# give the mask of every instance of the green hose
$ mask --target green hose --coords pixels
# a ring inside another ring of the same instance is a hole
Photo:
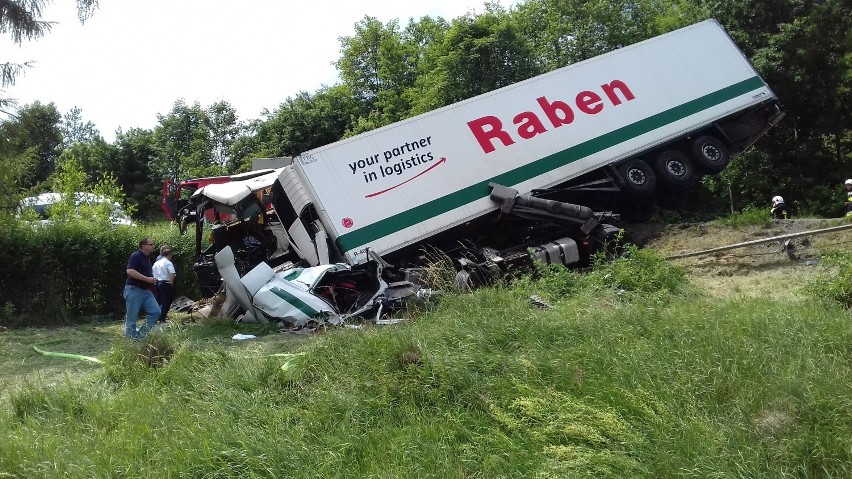
[[[92,362],[102,364],[102,361],[94,357],[82,355],[73,354],[56,352],[44,351],[33,345],[32,348],[37,352],[45,356],[63,358],[83,360]]]
[[[306,353],[302,352],[296,353],[276,353],[268,355],[271,357],[283,357],[290,358],[281,365],[281,370],[286,372],[293,367],[293,364],[296,357],[302,356]]]

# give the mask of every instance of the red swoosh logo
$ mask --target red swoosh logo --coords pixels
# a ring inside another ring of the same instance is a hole
[[[364,197],[369,198],[377,196],[387,192],[405,184],[423,175],[432,170],[438,166],[446,162],[446,158],[442,157],[439,161],[425,170],[411,178],[403,182],[391,187],[384,190],[369,194]]]

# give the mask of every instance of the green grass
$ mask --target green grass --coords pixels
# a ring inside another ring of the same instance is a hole
[[[36,329],[0,333],[3,378],[57,366],[77,371],[61,381],[22,383],[4,389],[0,411],[0,476],[23,477],[586,477],[590,478],[673,477],[852,477],[852,324],[849,312],[833,302],[709,299],[683,287],[682,272],[647,253],[631,257],[583,276],[569,272],[541,272],[540,278],[444,299],[437,308],[407,324],[384,328],[338,329],[302,339],[276,333],[268,327],[216,321],[178,327],[143,344],[121,341],[118,325],[56,330],[53,335],[92,334],[95,339],[51,345],[50,350],[96,355],[106,363],[103,367],[26,353],[30,344],[47,340]],[[530,294],[542,295],[554,308],[538,309],[528,303]],[[232,341],[234,332],[258,334],[258,340]]]
[[[759,226],[764,225],[773,219],[769,208],[761,208],[754,206],[749,206],[738,212],[724,217],[715,221],[722,225],[732,227]]]

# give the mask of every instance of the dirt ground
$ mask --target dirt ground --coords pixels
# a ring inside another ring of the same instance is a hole
[[[791,220],[772,220],[762,225],[733,227],[712,223],[669,225],[652,224],[630,225],[626,227],[629,240],[641,246],[654,248],[671,260],[683,266],[693,282],[704,291],[715,296],[781,297],[799,293],[802,285],[815,276],[827,270],[820,260],[821,253],[830,250],[842,250],[852,247],[852,225],[837,219],[795,219]],[[782,236],[802,234],[841,226],[846,225],[850,229],[783,238],[761,243],[760,241]],[[712,249],[724,250],[679,258],[679,256]],[[724,248],[742,243],[755,243],[729,249]],[[785,248],[784,243],[787,238],[793,249]]]

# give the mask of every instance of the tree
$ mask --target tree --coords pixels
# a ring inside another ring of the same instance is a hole
[[[519,33],[517,26],[511,18],[501,10],[492,10],[478,16],[468,15],[453,20],[440,45],[434,46],[435,69],[426,81],[425,90],[415,106],[415,112],[424,112],[487,92],[531,77],[538,73],[528,45]]]
[[[63,116],[62,123],[60,127],[63,137],[63,147],[68,148],[76,143],[89,142],[93,142],[100,138],[100,133],[91,121],[84,121],[82,117],[82,110],[76,106]]]
[[[405,68],[411,79],[403,93],[406,104],[410,106],[406,116],[412,116],[429,110],[424,105],[438,104],[428,98],[430,79],[436,72],[441,53],[441,46],[451,24],[439,16],[436,20],[430,17],[423,17],[415,22],[412,18],[401,34],[401,40],[404,51]]]
[[[52,191],[61,194],[61,200],[50,206],[50,219],[54,221],[72,221],[82,218],[88,221],[98,221],[109,225],[115,211],[116,204],[127,212],[132,212],[132,207],[128,210],[124,200],[124,196],[112,175],[108,174],[91,182],[74,155],[70,150],[66,150],[60,158],[56,174],[52,179]]]
[[[165,178],[179,179],[183,177],[199,177],[220,175],[224,173],[223,168],[213,161],[212,142],[209,125],[210,121],[207,111],[196,102],[191,106],[186,105],[183,100],[178,100],[169,115],[158,115],[159,123],[153,130],[157,156],[151,166],[153,174],[160,179]]]
[[[780,99],[786,115],[784,120],[755,146],[764,154],[740,158],[742,169],[734,164],[725,175],[734,183],[734,190],[761,192],[762,198],[753,200],[764,205],[770,195],[780,194],[789,200],[800,204],[798,211],[828,215],[839,214],[842,203],[840,183],[852,169],[852,110],[849,106],[852,98],[852,7],[847,0],[829,0],[817,2],[803,2],[799,0],[772,0],[769,4],[752,0],[733,0],[712,4],[708,9],[727,29]],[[772,173],[762,175],[748,175],[756,159],[760,159],[760,166]],[[758,7],[766,14],[753,15]]]
[[[419,42],[428,41],[430,32],[428,23],[423,21],[424,30],[417,30],[415,26],[404,33],[400,31],[397,20],[391,21],[384,25],[375,18],[367,17],[355,25],[356,35],[349,37],[340,37],[342,57],[336,63],[344,84],[359,103],[361,111],[357,122],[353,125],[352,134],[373,129],[411,116],[412,99],[416,97],[408,92],[416,85],[418,74],[423,72],[418,67],[423,51]]]
[[[49,2],[48,0],[0,0],[0,34],[9,33],[13,42],[20,45],[24,41],[34,40],[41,37],[51,29],[54,23],[42,19],[42,11]],[[14,84],[18,73],[31,66],[31,62],[26,62],[22,64],[0,61],[0,110],[5,112],[4,108],[14,104],[13,100],[5,97],[5,88]],[[82,24],[90,17],[98,5],[98,0],[76,0],[78,18]]]
[[[4,142],[0,135],[0,216],[13,213],[24,190],[20,185],[29,182],[32,172],[37,161],[36,148],[31,148],[21,152],[8,152],[4,151]]]
[[[364,105],[366,111],[372,109],[381,91],[392,87],[391,79],[386,76],[383,70],[383,57],[397,54],[397,34],[398,26],[395,21],[390,21],[387,27],[376,18],[367,16],[355,25],[355,35],[339,38],[342,56],[335,63],[344,84],[348,86],[353,95]]]
[[[142,217],[152,218],[159,215],[159,189],[164,177],[154,172],[152,166],[158,154],[154,133],[150,130],[135,128],[126,132],[118,131],[115,142],[108,148],[102,162],[106,171],[116,178],[116,183],[123,191],[130,205],[135,205]]]
[[[0,136],[4,144],[2,151],[3,156],[0,160],[5,162],[7,158],[19,157],[32,148],[37,159],[31,174],[21,178],[27,180],[19,186],[29,188],[47,179],[53,170],[56,157],[61,152],[62,134],[59,125],[61,117],[56,107],[53,103],[45,105],[37,101],[32,104],[22,107],[15,118],[0,124]]]
[[[207,112],[208,123],[207,126],[210,132],[211,148],[211,159],[213,163],[224,168],[231,163],[232,155],[232,146],[241,133],[243,127],[238,121],[235,109],[227,101],[219,101],[208,107]]]
[[[540,71],[544,72],[563,67],[689,24],[704,18],[696,18],[695,13],[699,11],[695,6],[680,9],[674,5],[677,1],[660,2],[652,0],[566,0],[530,0],[518,6],[512,14],[522,35],[529,43],[532,55]]]
[[[254,157],[295,156],[309,150],[338,140],[342,138],[359,110],[359,105],[346,86],[340,85],[333,87],[324,87],[312,95],[303,91],[294,97],[289,97],[274,112],[264,112],[266,120],[255,125],[255,144],[251,152]]]

